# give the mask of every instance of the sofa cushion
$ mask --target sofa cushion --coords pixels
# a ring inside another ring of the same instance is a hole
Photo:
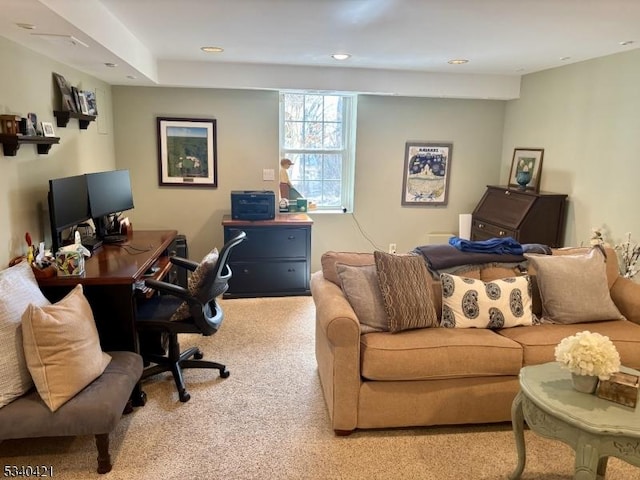
[[[336,269],[336,264],[340,264],[356,266],[369,265],[374,265],[375,263],[373,253],[344,252],[328,251],[321,256],[321,265],[324,278],[341,287],[341,282]]]
[[[640,369],[640,350],[638,346],[640,342],[640,326],[626,320],[613,320],[615,321],[592,322],[587,325],[583,324],[546,324],[530,327],[521,327],[509,329],[497,330],[499,334],[520,344],[523,348],[523,360],[524,366],[538,364],[555,361],[554,351],[556,346],[564,338],[585,330],[596,332],[609,337],[616,347],[620,355],[622,365],[636,369]]]
[[[50,303],[44,296],[40,290],[31,268],[28,262],[24,261],[0,272],[0,407],[6,405],[27,392],[34,385],[27,366],[24,354],[22,338],[21,317],[30,302],[41,307]]]
[[[339,278],[340,276],[342,289],[357,316],[361,326],[361,331],[365,333],[373,331],[389,331],[389,322],[382,295],[379,288],[377,272],[375,265],[354,266],[341,264],[337,264],[336,267]]]
[[[526,255],[530,262],[535,268],[537,275],[537,280],[541,298],[543,319],[555,323],[567,324],[618,319],[623,317],[611,299],[607,281],[605,258],[599,250],[591,249],[588,254],[552,256]]]
[[[23,343],[28,367],[39,394],[51,411],[55,411],[95,379],[100,376],[112,358],[101,350],[98,334],[91,308],[83,293],[82,285],[78,284],[71,292],[56,304],[41,307],[31,304],[22,315]]]
[[[361,375],[368,380],[398,381],[405,380],[421,380],[511,375],[517,375],[522,365],[522,349],[519,344],[488,329],[462,329],[430,328],[409,331],[393,334],[386,332],[378,332],[361,335]]]
[[[520,325],[531,325],[533,321],[530,282],[529,276],[510,277],[489,282],[446,274],[441,274],[443,301],[441,326],[453,328],[497,328],[514,327]]]
[[[433,301],[433,295],[430,286],[430,275],[422,257],[415,255],[398,255],[377,251],[374,255],[380,288],[389,322],[389,331],[394,332],[405,330],[437,326],[437,316]]]

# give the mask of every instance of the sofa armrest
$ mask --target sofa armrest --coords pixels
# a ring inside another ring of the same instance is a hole
[[[620,311],[628,320],[640,325],[640,285],[627,278],[619,276],[611,288],[610,293],[612,299]]]
[[[360,368],[360,324],[356,315],[340,288],[323,277],[322,272],[315,272],[311,278],[311,290],[316,309],[316,361],[325,399],[331,419],[333,429],[337,431],[351,431],[357,427],[357,413],[359,392],[361,383]]]

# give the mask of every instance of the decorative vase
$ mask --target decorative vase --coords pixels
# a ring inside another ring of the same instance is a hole
[[[526,190],[526,185],[531,181],[532,177],[532,175],[530,171],[519,171],[516,175],[516,182],[520,185],[519,189],[522,190]]]
[[[594,393],[598,384],[599,379],[597,376],[583,375],[572,373],[572,380],[573,388],[578,391],[585,393]]]

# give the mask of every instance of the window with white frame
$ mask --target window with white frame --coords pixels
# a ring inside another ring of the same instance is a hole
[[[318,210],[340,210],[344,208],[351,212],[353,204],[353,183],[355,156],[356,96],[333,93],[289,92],[281,92],[280,97],[280,150],[281,158],[289,158],[293,163],[287,170],[291,185],[307,200],[316,204]]]

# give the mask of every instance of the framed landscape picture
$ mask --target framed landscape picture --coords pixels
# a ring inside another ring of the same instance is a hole
[[[402,205],[435,206],[447,204],[453,143],[407,142],[405,149],[404,169],[402,193]]]
[[[164,186],[186,186],[217,187],[216,125],[216,119],[194,119],[157,117],[157,124],[159,169],[159,185]]]
[[[515,148],[512,160],[508,185],[510,187],[516,187],[525,190],[530,190],[538,193],[540,189],[540,180],[544,151],[542,148]],[[524,185],[518,183],[518,177],[524,172],[529,172],[529,175],[525,179]]]

